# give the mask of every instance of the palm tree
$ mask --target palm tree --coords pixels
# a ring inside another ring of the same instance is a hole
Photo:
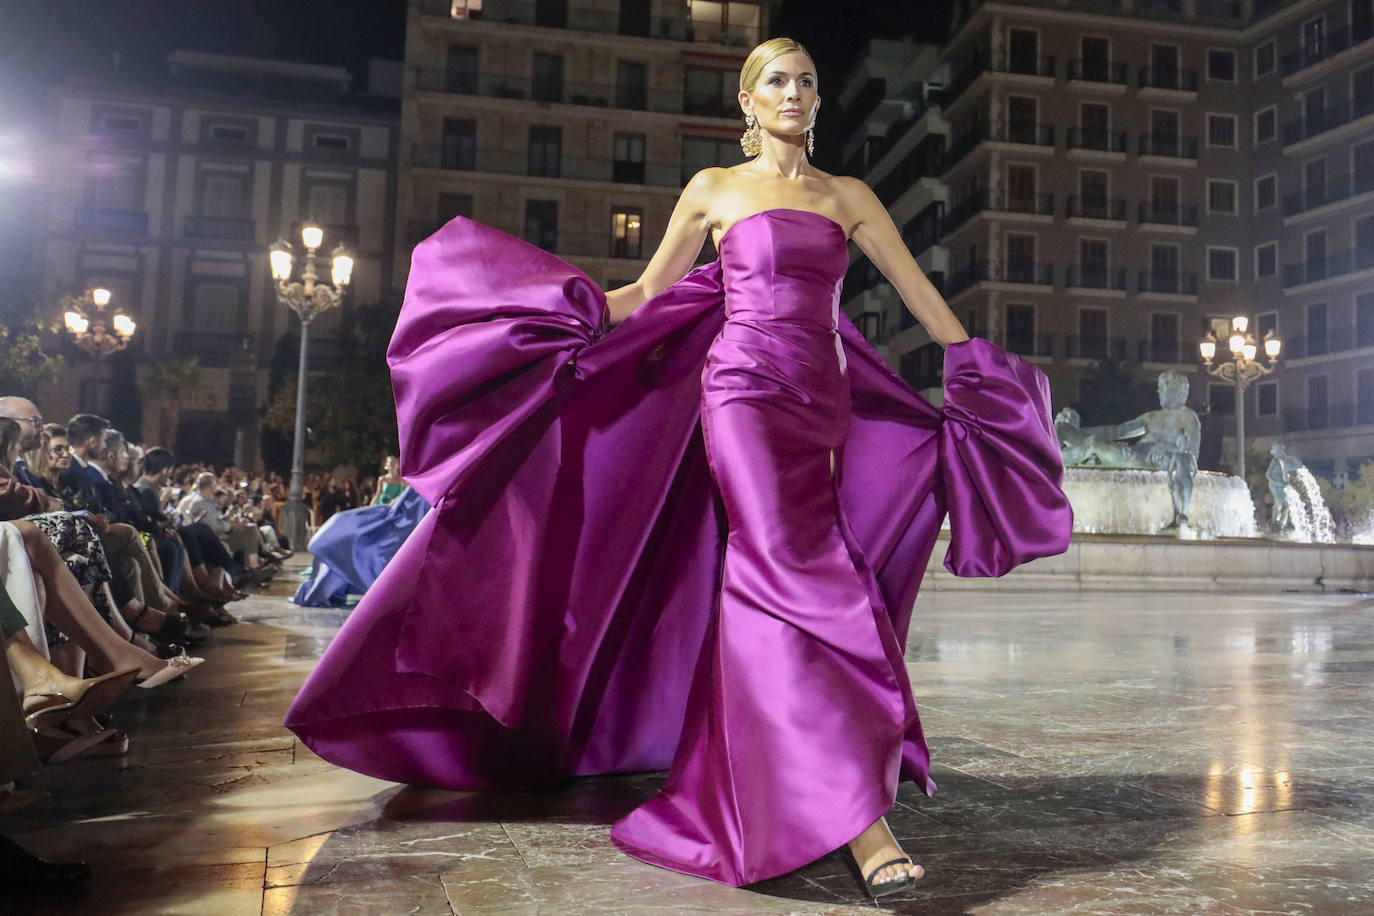
[[[193,357],[181,358],[169,357],[144,361],[138,368],[138,385],[145,402],[158,404],[158,430],[157,441],[169,446],[173,444],[178,417],[182,408],[204,406],[211,400],[213,393],[197,358]]]

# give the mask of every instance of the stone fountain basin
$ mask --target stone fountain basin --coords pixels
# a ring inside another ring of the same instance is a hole
[[[1071,467],[1066,470],[1063,488],[1074,510],[1074,532],[1089,534],[1170,534],[1185,538],[1253,537],[1258,533],[1249,489],[1239,477],[1203,470],[1195,475],[1187,526],[1181,531],[1165,528],[1173,518],[1173,504],[1169,493],[1167,472],[1154,470]]]

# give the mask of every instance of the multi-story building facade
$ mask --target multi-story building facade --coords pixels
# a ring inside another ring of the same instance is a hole
[[[947,202],[947,187],[939,180],[948,125],[938,104],[946,73],[938,46],[874,39],[846,79],[837,100],[853,132],[842,147],[842,173],[864,177],[886,207],[922,270],[936,285],[942,285],[948,266],[948,251],[940,242],[940,230]],[[855,259],[846,278],[843,298],[846,314],[909,383],[933,396],[939,385],[939,348],[932,344],[890,284],[885,283],[874,265],[855,249]]]
[[[1363,368],[1374,344],[1374,18],[1370,1],[1066,0],[1060,3],[958,2],[943,59],[950,75],[941,110],[949,129],[940,175],[948,200],[939,237],[948,259],[942,291],[965,325],[1040,364],[1050,379],[1057,406],[1076,402],[1082,369],[1105,357],[1123,360],[1149,375],[1171,368],[1191,374],[1194,404],[1219,416],[1234,411],[1234,389],[1205,376],[1195,346],[1208,329],[1236,314],[1251,315],[1261,336],[1271,329],[1286,342],[1281,371],[1249,390],[1246,407],[1251,449],[1281,437],[1319,473],[1338,475],[1374,454],[1374,370]]]
[[[1374,459],[1374,0],[1288,3],[1252,27],[1250,72],[1255,85],[1250,115],[1255,140],[1248,189],[1254,202],[1251,244],[1260,326],[1274,325],[1287,343],[1283,371],[1259,386],[1256,401],[1264,431],[1281,435],[1316,473],[1332,476],[1355,473],[1362,462]]]
[[[346,69],[195,53],[175,52],[165,79],[72,81],[52,88],[47,142],[48,190],[37,232],[42,289],[54,299],[100,285],[112,291],[112,302],[138,322],[130,350],[143,363],[174,357],[197,356],[210,397],[205,403],[184,404],[172,430],[158,427],[163,412],[145,403],[142,434],[145,440],[175,445],[182,458],[258,464],[258,408],[266,399],[269,366],[281,337],[298,333],[296,317],[277,303],[268,265],[268,247],[280,237],[298,244],[301,222],[313,219],[325,228],[324,258],[339,241],[351,247],[356,261],[347,303],[378,303],[390,287],[398,121],[396,100],[354,94]],[[121,378],[119,358],[99,364],[68,345],[68,369],[42,400],[45,414],[60,421],[80,410],[119,416],[136,395],[130,359]],[[323,354],[338,312],[317,319]]]
[[[767,35],[774,0],[537,0],[411,0],[407,29],[407,87],[403,105],[400,218],[406,229],[397,239],[396,274],[404,277],[413,245],[455,215],[466,216],[516,235],[563,257],[608,289],[636,280],[656,247],[684,182],[703,167],[740,163],[741,116],[737,100],[739,70],[751,47]]]

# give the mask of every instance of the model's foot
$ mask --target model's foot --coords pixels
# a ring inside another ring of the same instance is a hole
[[[879,886],[908,879],[914,881],[924,876],[923,867],[908,860],[894,864],[886,864],[906,857],[890,831],[884,819],[880,819],[849,843],[849,847],[863,877],[867,880],[876,867],[883,866],[876,875],[872,875],[872,884]]]

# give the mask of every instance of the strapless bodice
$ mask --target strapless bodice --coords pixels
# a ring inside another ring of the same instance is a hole
[[[830,330],[837,328],[841,284],[849,263],[845,232],[837,222],[818,213],[793,209],[770,209],[742,218],[728,228],[720,239],[719,254],[725,291],[725,307],[728,320],[785,320],[823,323]]]

